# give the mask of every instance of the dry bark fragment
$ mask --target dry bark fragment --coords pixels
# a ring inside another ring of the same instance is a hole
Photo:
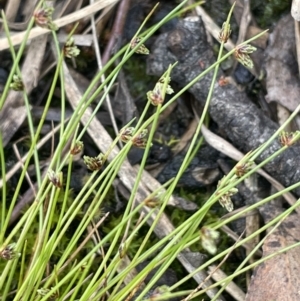
[[[300,247],[295,247],[287,252],[279,254],[268,260],[267,260],[256,268],[253,274],[246,298],[246,301],[264,301],[268,300],[281,301],[291,301],[300,300],[300,280],[299,276],[300,270]],[[299,228],[300,226],[298,214],[294,214],[287,217],[282,223],[266,240],[263,247],[263,257],[267,256],[276,252],[283,248],[296,243],[300,240],[300,235]],[[278,210],[274,212],[274,208],[268,211],[260,212],[264,215],[265,222],[270,220],[280,213],[282,213]]]

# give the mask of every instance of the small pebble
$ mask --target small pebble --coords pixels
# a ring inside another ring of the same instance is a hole
[[[242,85],[246,85],[250,83],[254,78],[254,77],[249,70],[242,65],[240,64],[238,64],[234,72],[234,77],[237,83]]]

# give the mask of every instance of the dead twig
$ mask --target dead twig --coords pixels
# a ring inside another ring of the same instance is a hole
[[[91,5],[89,5],[75,12],[54,21],[58,28],[60,28],[68,24],[73,23],[81,19],[89,16],[110,5],[120,0],[102,0],[98,1]],[[45,28],[38,27],[34,27],[30,32],[29,39],[32,39],[39,36],[50,32],[50,30]],[[12,45],[15,46],[21,44],[23,40],[25,35],[25,31],[14,35],[11,38]],[[0,41],[0,51],[10,48],[8,42],[6,38],[2,38]]]
[[[120,44],[124,26],[129,8],[130,4],[130,0],[122,0],[119,5],[112,30],[111,31],[110,38],[103,54],[102,59],[102,64],[105,65],[108,61],[111,54],[113,50],[116,51]]]

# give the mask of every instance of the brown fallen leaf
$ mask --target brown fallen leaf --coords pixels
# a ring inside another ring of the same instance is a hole
[[[28,113],[24,105],[24,100],[21,92],[17,92],[11,90],[6,98],[5,103],[0,113],[0,128],[2,132],[3,138],[3,145],[5,146],[10,140],[19,128],[23,123]],[[27,94],[30,95],[31,91],[37,86],[37,83],[41,69],[41,66],[46,48],[47,40],[47,35],[45,35],[40,37],[33,39],[31,44],[27,52],[22,68],[22,78],[25,89]]]
[[[293,301],[300,300],[300,247],[295,247],[284,253],[281,253],[264,262],[256,268],[252,276],[251,281],[245,301]],[[263,247],[263,256],[267,256],[276,252],[285,247],[292,245],[300,240],[300,222],[298,214],[292,214],[287,217],[275,231],[270,234],[265,241]],[[264,213],[265,222],[275,217],[281,211],[277,210],[273,214],[271,209],[270,211]]]
[[[266,53],[266,69],[267,75],[266,79],[267,91],[266,101],[270,102],[275,101],[291,111],[295,110],[299,103],[300,93],[300,84],[296,58],[295,53],[296,52],[294,22],[291,16],[289,15],[280,20],[270,38],[268,47]]]
[[[298,0],[293,0],[291,10],[291,14],[293,18],[297,21],[300,21],[300,1]]]

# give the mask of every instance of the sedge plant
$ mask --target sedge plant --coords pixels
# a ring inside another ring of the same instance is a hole
[[[184,1],[157,24],[141,34],[144,24],[140,28],[130,43],[120,50],[94,78],[85,92],[78,96],[78,102],[71,117],[65,121],[66,95],[65,58],[79,55],[71,33],[65,46],[61,48],[58,41],[55,23],[51,18],[52,10],[41,0],[28,27],[24,40],[16,54],[12,44],[10,50],[13,60],[13,66],[1,99],[0,106],[4,104],[10,87],[22,91],[28,114],[28,121],[31,144],[21,170],[13,196],[8,200],[6,179],[5,150],[0,135],[0,154],[2,185],[0,247],[0,300],[81,300],[107,300],[111,301],[132,300],[167,300],[176,296],[186,300],[201,300],[205,294],[216,300],[226,285],[236,277],[268,258],[264,258],[252,264],[248,263],[251,253],[234,272],[223,281],[210,285],[196,277],[209,266],[227,256],[235,248],[240,246],[287,216],[298,206],[298,201],[278,217],[248,237],[219,253],[217,243],[220,228],[245,213],[299,186],[297,183],[224,220],[206,224],[206,216],[212,205],[218,202],[228,210],[233,210],[231,196],[236,193],[238,184],[287,148],[299,138],[299,134],[289,135],[282,134],[285,146],[268,159],[256,166],[252,164],[259,154],[281,133],[286,123],[261,147],[246,155],[228,175],[222,179],[216,190],[199,210],[176,228],[169,222],[162,231],[161,220],[167,220],[165,209],[183,173],[203,141],[200,137],[201,127],[205,120],[220,64],[233,54],[244,65],[251,67],[252,62],[249,54],[255,50],[249,43],[258,36],[244,42],[224,55],[223,46],[230,34],[230,20],[232,8],[220,34],[220,48],[217,61],[174,95],[172,87],[172,70],[177,64],[170,65],[152,90],[145,95],[147,102],[141,117],[122,128],[115,138],[107,138],[108,144],[99,145],[99,153],[96,157],[83,156],[81,159],[92,173],[79,192],[71,197],[71,177],[74,170],[74,157],[83,152],[84,146],[82,139],[92,125],[97,113],[115,81],[122,66],[136,54],[149,54],[143,43],[163,24],[182,11],[188,1]],[[207,100],[192,141],[176,177],[158,188],[145,188],[143,177],[147,156],[150,150],[160,114],[174,102],[197,81],[212,70],[214,74]],[[34,22],[50,29],[57,63],[42,117],[38,125],[34,128],[28,97],[22,85],[22,76],[19,66],[29,34]],[[47,167],[47,173],[43,174],[37,147],[43,125],[58,81],[61,87],[61,120],[59,128],[59,141]],[[199,267],[195,268],[173,285],[156,287],[155,283],[175,261],[183,257],[183,252],[200,241],[206,252],[211,253],[212,257]],[[124,211],[117,225],[105,233],[100,229],[106,225],[110,212],[99,213],[109,194],[117,177],[129,179],[123,183],[130,192]],[[10,219],[25,181],[30,164],[35,165],[37,188],[33,203],[25,211],[18,221],[10,227]],[[132,146],[146,149],[138,170],[134,170],[127,162],[127,154]],[[143,227],[148,229],[133,256],[129,251]],[[193,277],[199,283],[189,290],[180,288]],[[91,105],[100,94],[101,98],[87,120],[83,121]],[[136,266],[148,262],[142,272],[136,273]],[[157,270],[147,284],[145,279],[153,269]],[[107,77],[99,86],[95,87],[104,73]],[[3,15],[6,33],[9,42],[10,34]],[[150,242],[154,234],[160,238],[154,243]],[[217,294],[211,289],[218,286],[222,287]],[[154,106],[156,111],[148,118],[149,112]],[[171,100],[165,101],[166,94],[172,94]],[[117,146],[121,140],[123,144],[121,150]],[[298,244],[281,250],[284,252]],[[85,126],[79,127],[80,121]],[[70,145],[66,153],[66,145]],[[151,17],[151,12],[145,21]],[[114,67],[116,59],[118,64]]]

